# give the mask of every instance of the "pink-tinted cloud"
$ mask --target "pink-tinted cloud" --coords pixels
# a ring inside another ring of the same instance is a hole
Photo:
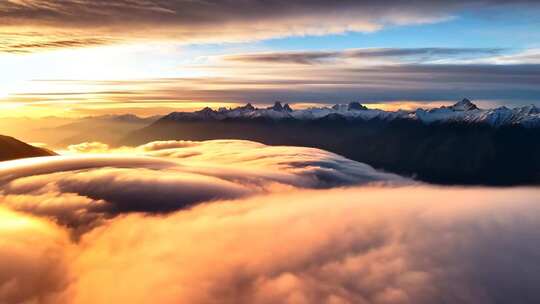
[[[540,229],[540,190],[533,188],[476,188],[438,187],[413,183],[393,175],[376,172],[372,168],[317,149],[290,147],[270,147],[251,142],[226,140],[205,142],[156,142],[139,147],[104,151],[101,155],[90,154],[55,157],[3,163],[1,168],[0,209],[0,302],[57,304],[122,303],[372,303],[383,304],[406,303],[537,303],[540,299],[537,289],[540,273],[535,265],[540,255],[537,233]],[[327,183],[330,176],[334,177],[335,184]]]
[[[134,214],[117,217],[86,233],[76,242],[65,242],[66,229],[47,224],[62,241],[44,237],[32,230],[22,231],[15,240],[23,240],[32,233],[41,240],[40,246],[54,249],[59,258],[54,264],[44,256],[36,256],[30,277],[37,276],[41,268],[48,267],[55,275],[40,283],[47,288],[13,289],[21,295],[20,300],[30,300],[41,296],[41,303],[108,303],[112,302],[147,303],[151,302],[168,303],[353,303],[493,303],[506,302],[535,303],[540,297],[536,290],[538,275],[534,265],[540,250],[535,241],[540,211],[536,202],[540,196],[536,189],[484,189],[433,188],[426,186],[409,186],[396,188],[372,187],[326,190],[296,190],[283,193],[271,193],[246,199],[200,205],[194,208],[162,216]],[[22,277],[27,263],[22,257],[14,255],[12,276]],[[35,244],[30,242],[19,248],[23,252],[34,252]],[[0,252],[5,256],[13,251],[13,247],[5,246]],[[47,221],[29,218],[44,226]],[[6,235],[7,228],[0,226],[0,233]],[[0,286],[7,286],[8,282],[0,280]]]

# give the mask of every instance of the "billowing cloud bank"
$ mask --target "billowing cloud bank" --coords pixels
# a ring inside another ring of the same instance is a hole
[[[163,142],[146,145],[129,152],[117,150],[104,155],[79,155],[4,164],[0,172],[3,177],[0,200],[0,303],[369,303],[537,303],[540,299],[537,287],[540,277],[537,261],[540,256],[539,236],[540,226],[540,189],[440,188],[417,184],[316,149],[272,147],[241,141],[214,141],[210,142]],[[335,185],[349,186],[345,188],[328,188]]]
[[[52,217],[60,223],[73,227],[90,226],[104,219],[128,212],[145,212],[160,213],[173,211],[204,202],[245,197],[261,193],[278,192],[294,188],[320,188],[377,182],[392,183],[410,183],[406,179],[393,175],[379,172],[368,166],[322,150],[297,147],[273,147],[247,141],[229,140],[217,140],[204,142],[169,141],[151,143],[135,148],[110,149],[107,145],[100,143],[86,143],[70,146],[69,151],[77,153],[73,155],[7,162],[0,166],[0,193],[3,204],[14,209]]]

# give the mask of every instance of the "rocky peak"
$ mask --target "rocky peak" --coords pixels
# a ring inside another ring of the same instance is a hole
[[[284,107],[282,106],[281,102],[278,101],[277,103],[276,101],[272,107],[268,107],[267,109],[272,110],[279,112],[280,112],[284,111]]]
[[[246,105],[241,107],[237,107],[236,110],[238,110],[253,111],[257,109],[250,103],[249,103],[247,104]]]
[[[459,102],[458,102],[452,106],[450,108],[455,111],[464,111],[477,110],[478,108],[475,104],[470,101],[470,100],[466,98]]]
[[[213,109],[209,107],[206,107],[199,111],[200,114],[206,115],[214,113],[214,110]]]
[[[536,106],[532,104],[527,106],[526,106],[519,109],[523,114],[529,115],[540,114],[540,108],[536,107]]]
[[[358,102],[352,102],[348,104],[348,110],[367,110],[369,109],[360,103]]]

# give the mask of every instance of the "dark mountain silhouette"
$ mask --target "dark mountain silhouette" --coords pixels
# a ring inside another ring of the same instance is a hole
[[[540,184],[540,128],[514,124],[505,124],[494,126],[488,123],[474,123],[451,120],[426,124],[420,120],[395,117],[387,119],[376,117],[372,119],[352,119],[337,112],[333,112],[321,118],[300,119],[285,117],[279,114],[288,111],[276,106],[281,112],[263,116],[251,116],[253,106],[234,109],[226,112],[207,109],[193,113],[173,113],[142,129],[132,133],[120,143],[135,145],[157,140],[181,139],[186,140],[241,139],[256,141],[271,145],[285,145],[315,147],[327,150],[357,161],[364,162],[377,168],[414,177],[424,181],[443,184],[513,185]],[[455,105],[456,111],[478,111],[477,107],[466,100]],[[354,104],[347,110],[366,111],[364,107]],[[227,113],[240,114],[236,118]]]
[[[64,147],[68,145],[91,141],[97,141],[107,143],[111,143],[117,141],[128,134],[132,131],[139,129],[152,123],[159,119],[159,116],[144,118],[129,114],[123,115],[108,115],[83,118],[71,123],[63,125],[43,131],[47,131],[53,134],[60,135],[62,139],[54,143],[55,146]]]
[[[3,161],[16,159],[34,157],[45,156],[49,156],[56,155],[55,153],[49,150],[42,148],[35,147],[8,136],[4,136],[0,135],[0,161]]]

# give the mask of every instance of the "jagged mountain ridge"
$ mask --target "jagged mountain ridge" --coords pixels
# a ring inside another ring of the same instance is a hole
[[[331,107],[324,107],[293,110],[288,104],[282,105],[279,101],[269,108],[257,108],[250,104],[240,107],[228,109],[222,108],[215,110],[208,107],[196,112],[174,112],[162,118],[162,120],[178,121],[185,120],[215,120],[238,119],[263,119],[280,120],[287,119],[310,120],[322,119],[328,116],[341,117],[351,120],[371,120],[376,119],[386,121],[390,121],[399,119],[420,121],[425,124],[442,123],[466,123],[485,124],[495,127],[517,125],[529,128],[540,127],[540,108],[532,105],[510,109],[504,106],[493,109],[480,109],[467,98],[451,106],[444,106],[430,110],[420,109],[413,111],[387,111],[376,109],[370,109],[357,102],[346,104],[338,104]]]
[[[358,103],[295,111],[284,105],[278,104],[266,109],[257,109],[249,104],[241,108],[213,110],[208,108],[201,111],[189,113],[172,113],[147,127],[131,133],[118,144],[125,145],[136,145],[156,140],[187,140],[242,139],[260,142],[265,144],[315,147],[342,155],[353,160],[366,163],[376,168],[409,176],[414,176],[423,181],[444,184],[491,185],[540,185],[540,129],[533,120],[538,114],[537,107],[525,107],[517,109],[481,110],[469,101],[465,100],[452,106],[430,110],[404,111],[392,112],[366,109]]]

